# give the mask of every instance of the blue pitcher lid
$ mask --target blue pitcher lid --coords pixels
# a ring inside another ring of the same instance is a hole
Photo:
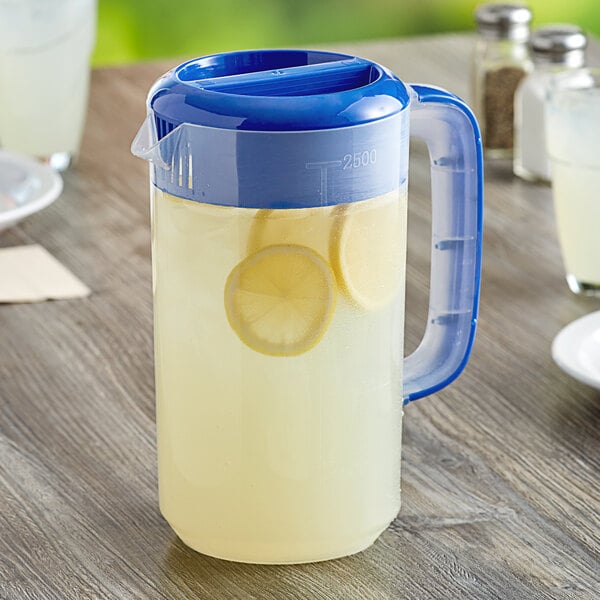
[[[183,123],[226,129],[253,131],[306,131],[345,127],[376,121],[397,113],[409,104],[407,88],[393,73],[371,61],[339,53],[304,50],[255,50],[217,54],[194,59],[182,64],[168,72],[155,83],[148,96],[148,105],[156,118],[158,139]]]

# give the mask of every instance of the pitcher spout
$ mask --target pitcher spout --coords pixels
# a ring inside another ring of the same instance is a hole
[[[164,147],[165,147],[164,140],[167,138],[158,139],[155,121],[152,114],[148,114],[137,133],[131,145],[131,151],[133,155],[148,161],[163,169],[169,169],[171,162],[170,157],[165,156]]]

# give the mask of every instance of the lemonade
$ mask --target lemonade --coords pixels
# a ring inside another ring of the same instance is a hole
[[[400,471],[406,198],[405,190],[352,204],[303,209],[261,210],[211,205],[177,198],[153,188],[153,247],[160,510],[185,543],[202,553],[243,562],[280,563],[327,559],[359,551],[370,545],[395,517],[400,507]]]
[[[600,190],[600,167],[584,167],[555,160],[553,164],[553,181],[555,210],[564,265],[567,274],[581,284],[600,286],[600,238],[597,225],[600,224],[600,202],[598,198],[598,190]]]

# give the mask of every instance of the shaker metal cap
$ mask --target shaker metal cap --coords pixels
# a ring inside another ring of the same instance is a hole
[[[485,37],[497,39],[509,39],[517,41],[526,41],[529,37],[529,25],[532,18],[532,14],[529,8],[525,5],[513,4],[500,4],[492,3],[479,6],[475,12],[475,17],[479,33]]]
[[[583,64],[584,60],[584,51],[587,45],[587,38],[582,29],[575,25],[567,24],[551,24],[539,28],[532,33],[530,44],[534,59],[538,62],[547,62],[563,64],[566,62],[574,62]]]

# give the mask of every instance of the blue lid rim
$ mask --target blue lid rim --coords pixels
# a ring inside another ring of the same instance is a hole
[[[378,121],[406,109],[410,101],[408,89],[395,75],[377,63],[349,55],[332,52],[275,49],[271,50],[255,50],[208,55],[188,61],[171,70],[156,82],[148,97],[148,108],[155,114],[160,138],[184,123],[229,129],[251,131],[302,131],[341,128]],[[303,85],[310,93],[302,93]]]

